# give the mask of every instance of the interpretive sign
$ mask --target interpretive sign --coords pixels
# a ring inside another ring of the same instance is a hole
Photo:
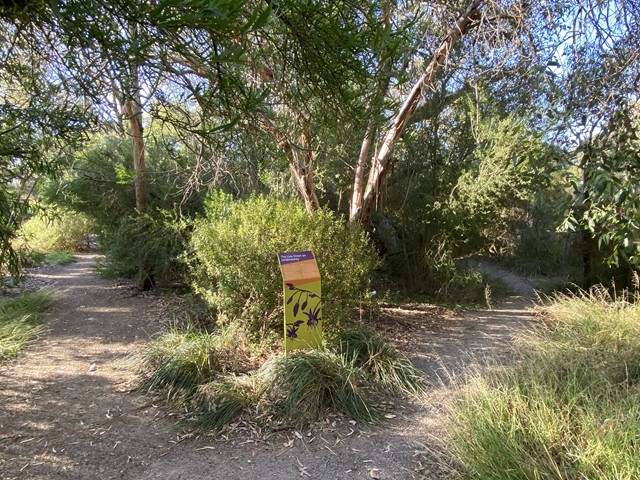
[[[314,256],[311,251],[299,251],[297,252],[282,252],[278,254],[280,267],[283,279],[284,303],[284,334],[285,354],[296,349],[318,347],[322,342],[322,306],[320,273]]]

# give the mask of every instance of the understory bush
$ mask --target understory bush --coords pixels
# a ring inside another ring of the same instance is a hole
[[[460,478],[540,479],[545,478],[570,479],[625,479],[640,478],[640,339],[640,304],[626,296],[612,297],[603,289],[568,295],[558,295],[543,309],[546,323],[526,340],[514,364],[479,374],[465,389],[461,401],[453,407],[449,444]]]
[[[46,212],[37,214],[24,223],[19,232],[20,243],[25,244],[33,251],[47,253],[55,251],[81,251],[87,249],[94,229],[92,222],[86,215],[63,209],[51,209]]]
[[[294,353],[286,357],[274,357],[264,362],[265,351],[251,344],[244,331],[234,324],[210,332],[193,324],[175,327],[155,339],[140,356],[141,390],[163,398],[186,411],[188,424],[197,430],[218,431],[243,415],[261,423],[294,426],[304,426],[330,413],[344,415],[359,422],[372,423],[380,421],[387,400],[406,395],[418,395],[425,391],[425,385],[417,371],[408,360],[396,352],[379,336],[370,331],[354,329],[318,350]]]
[[[183,258],[188,241],[190,229],[189,221],[172,212],[162,211],[154,211],[141,215],[135,214],[121,218],[118,222],[102,229],[98,235],[99,247],[106,257],[106,261],[100,268],[102,275],[108,278],[122,277],[135,279],[139,287],[146,290],[157,285],[171,285],[185,281],[184,277],[186,268]]]
[[[488,305],[495,299],[507,294],[509,290],[504,283],[477,270],[468,257],[456,258],[448,234],[441,234],[424,241],[424,245],[414,244],[415,239],[405,239],[413,248],[402,254],[386,257],[384,269],[386,283],[392,282],[395,290],[403,294],[396,298],[392,301],[403,301],[407,299],[427,301],[456,306],[467,306]],[[385,286],[380,287],[384,290]]]
[[[320,210],[309,215],[300,202],[292,200],[278,200],[262,197],[233,202],[227,197],[219,196],[208,201],[206,217],[196,221],[192,239],[192,247],[195,257],[195,272],[194,287],[217,311],[222,320],[240,319],[252,335],[263,335],[282,322],[282,280],[278,264],[277,252],[312,250],[316,257],[322,278],[322,297],[324,328],[328,331],[337,330],[348,322],[350,312],[368,290],[369,274],[378,263],[378,258],[366,235],[350,226],[327,210]]]

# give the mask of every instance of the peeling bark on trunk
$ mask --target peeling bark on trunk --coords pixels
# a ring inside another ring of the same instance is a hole
[[[373,158],[366,187],[362,196],[362,202],[359,208],[350,214],[351,223],[363,228],[366,224],[378,197],[382,183],[395,161],[392,155],[395,144],[406,126],[410,118],[417,107],[424,91],[432,82],[435,75],[448,59],[453,48],[463,37],[470,30],[476,25],[481,16],[480,6],[483,0],[474,0],[468,7],[434,52],[431,61],[422,75],[418,80],[405,100],[384,137],[380,142],[376,154]],[[354,183],[354,199],[356,195]]]
[[[319,201],[316,194],[313,176],[313,164],[314,160],[310,133],[305,125],[300,136],[300,145],[295,144],[281,131],[274,127],[272,129],[278,143],[285,153],[297,188],[303,199],[306,209],[310,213],[320,208]]]
[[[125,108],[128,119],[129,127],[129,133],[132,140],[134,169],[135,174],[134,183],[136,206],[138,213],[142,214],[146,212],[148,202],[145,172],[145,165],[144,136],[142,120],[142,110],[140,102],[140,95],[138,91],[132,99],[126,101]]]
[[[269,132],[274,136],[278,147],[285,153],[294,182],[305,204],[306,210],[310,213],[320,208],[320,204],[316,192],[313,174],[314,158],[311,135],[304,117],[298,118],[298,123],[301,131],[298,143],[291,140],[289,136],[275,125],[272,121],[265,119],[261,120],[262,129]]]

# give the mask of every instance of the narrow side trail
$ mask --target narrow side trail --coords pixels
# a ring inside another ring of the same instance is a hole
[[[518,335],[531,327],[534,320],[534,312],[533,308],[538,297],[530,283],[525,279],[488,262],[476,261],[475,268],[493,278],[504,282],[513,293],[492,307],[450,314],[430,315],[420,311],[424,306],[417,306],[415,312],[408,306],[400,309],[394,314],[393,310],[387,313],[401,323],[408,321],[414,327],[418,325],[417,341],[409,342],[413,362],[436,384],[448,385],[454,377],[469,372],[470,367],[484,364],[486,360],[508,356]]]
[[[431,382],[433,393],[428,401],[402,403],[389,417],[386,426],[371,428],[334,416],[299,433],[291,430],[264,435],[252,425],[241,423],[222,437],[181,438],[173,417],[145,397],[130,391],[135,375],[127,356],[141,348],[166,314],[160,301],[98,278],[92,268],[96,256],[80,254],[78,263],[63,267],[48,267],[35,275],[37,281],[52,283],[62,294],[47,319],[48,333],[14,361],[0,365],[0,479],[89,479],[202,480],[216,478],[228,480],[321,478],[326,479],[444,479],[432,452],[438,449],[441,420],[437,398],[448,393],[447,380],[484,357],[509,348],[514,333],[531,321],[531,295],[518,296],[493,309],[450,315],[426,305],[409,305],[402,308],[383,308],[383,316],[375,321],[414,362]]]

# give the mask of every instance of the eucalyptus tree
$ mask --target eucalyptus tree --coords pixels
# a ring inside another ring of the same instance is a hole
[[[91,115],[72,93],[67,92],[59,79],[51,76],[50,59],[36,48],[28,38],[29,26],[11,22],[21,15],[20,9],[5,7],[0,10],[0,60],[0,186],[0,269],[3,275],[7,271],[16,278],[20,272],[20,258],[13,245],[19,227],[31,210],[37,183],[40,178],[57,174],[61,164],[81,141],[87,128],[91,125]]]
[[[243,120],[242,125],[250,134],[270,137],[275,156],[279,153],[285,159],[297,190],[309,211],[319,208],[321,203],[316,190],[316,168],[319,163],[322,168],[344,159],[340,151],[341,145],[348,144],[356,125],[362,121],[363,98],[367,93],[371,52],[370,44],[376,41],[377,26],[370,21],[376,17],[374,2],[342,2],[282,1],[269,3],[273,6],[272,20],[264,28],[254,32],[250,49],[251,64],[244,74],[245,83],[252,89],[261,89],[264,93],[264,101]]]
[[[73,70],[80,75],[97,67],[104,73],[100,85],[115,86],[113,93],[103,90],[97,98],[102,101],[111,96],[119,111],[129,124],[129,134],[134,146],[135,185],[137,210],[142,213],[147,209],[144,175],[144,132],[142,118],[144,112],[151,114],[159,112],[159,108],[149,109],[149,102],[161,103],[169,96],[168,92],[178,89],[185,103],[194,102],[207,114],[211,109],[211,105],[224,103],[229,83],[225,65],[240,62],[244,51],[244,37],[250,30],[260,27],[268,17],[268,7],[249,7],[240,2],[191,0],[184,2],[169,0],[154,2],[92,2],[83,0],[74,5],[68,3],[60,13],[59,28],[67,35],[64,39],[65,49],[80,61],[73,65]],[[204,129],[204,125],[179,124],[181,130]],[[227,121],[218,115],[219,124]]]
[[[360,156],[357,163],[350,214],[352,222],[363,225],[379,194],[382,183],[396,161],[392,151],[415,113],[437,110],[434,106],[444,98],[455,98],[455,91],[445,90],[443,95],[437,95],[442,79],[453,76],[461,87],[465,87],[465,78],[474,82],[483,77],[503,101],[524,104],[531,114],[544,109],[556,123],[530,121],[532,126],[548,130],[552,127],[567,129],[578,118],[589,118],[589,124],[599,125],[611,115],[621,96],[637,95],[639,7],[636,2],[627,1],[525,2],[508,2],[480,0],[468,3],[456,20],[435,22],[440,28],[425,32],[425,40],[406,67],[413,67],[414,83],[386,125],[379,129],[374,143],[370,128],[365,133]],[[429,14],[435,18],[455,18],[449,9],[432,5]],[[366,188],[362,179],[368,161],[369,165]],[[419,53],[425,50],[431,53],[424,61]],[[463,42],[465,36],[471,37],[467,43]],[[441,28],[449,24],[449,31]],[[554,80],[554,74],[563,77]],[[367,161],[367,152],[373,153]]]
[[[559,28],[556,75],[563,94],[552,103],[551,119],[556,129],[556,142],[564,146],[568,154],[567,172],[574,199],[563,228],[580,231],[584,281],[588,285],[600,280],[594,272],[600,258],[604,256],[611,265],[624,265],[636,270],[640,264],[640,210],[637,200],[638,130],[637,105],[640,93],[640,5],[632,1],[582,1],[562,3],[558,7],[564,18],[571,20]]]
[[[134,147],[136,206],[142,212],[147,209],[144,176],[144,128],[142,118],[149,110],[149,102],[165,99],[168,85],[178,86],[187,96],[187,101],[224,103],[224,99],[216,98],[224,93],[226,79],[225,64],[241,62],[247,33],[265,23],[269,15],[269,6],[247,4],[228,0],[206,1],[202,0],[142,2],[77,0],[68,2],[42,0],[27,3],[6,21],[10,25],[29,25],[29,40],[35,51],[43,51],[56,62],[51,66],[67,89],[78,92],[91,101],[103,118],[131,137]]]
[[[478,63],[475,70],[506,71],[504,59],[518,49],[522,52],[531,47],[518,37],[529,14],[521,3],[474,1],[468,4],[434,3],[426,5],[422,2],[388,0],[380,2],[275,2],[272,22],[256,33],[251,57],[254,61],[245,82],[268,91],[262,108],[244,122],[247,127],[270,133],[287,158],[297,188],[309,210],[320,206],[316,193],[314,169],[330,137],[336,151],[347,152],[350,158],[334,158],[351,177],[350,186],[349,217],[354,224],[364,227],[371,211],[378,199],[383,182],[397,160],[393,151],[414,114],[425,120],[429,111],[444,98],[454,99],[456,92],[445,90],[442,96],[436,95],[443,77],[456,78],[459,93],[467,88],[468,68]],[[462,39],[476,29],[473,46],[490,52],[483,66],[473,50],[461,47]],[[518,65],[522,66],[528,59],[529,51],[519,57]],[[341,132],[341,141],[327,131],[331,129]]]
[[[53,0],[36,0],[3,5],[0,21],[9,39],[3,45],[5,55],[12,63],[19,52],[15,45],[24,45],[34,61],[43,65],[43,81],[63,91],[79,106],[90,106],[98,125],[111,127],[120,134],[129,136],[133,145],[134,186],[137,212],[141,214],[147,210],[148,199],[144,157],[146,137],[143,116],[160,111],[149,107],[151,103],[160,104],[171,86],[178,86],[189,101],[202,105],[223,104],[222,94],[231,98],[225,65],[241,62],[247,33],[265,23],[269,15],[269,7],[261,4],[253,6],[229,0],[207,1],[199,0],[146,2],[75,0],[64,2]],[[29,92],[32,102],[44,101],[42,89]],[[205,64],[210,67],[207,76],[193,80]],[[204,129],[203,125],[194,125],[188,116],[189,123],[179,128]],[[223,124],[228,120],[219,114],[211,123]],[[54,161],[48,164],[53,171],[58,166]],[[7,72],[9,61],[0,66]]]

